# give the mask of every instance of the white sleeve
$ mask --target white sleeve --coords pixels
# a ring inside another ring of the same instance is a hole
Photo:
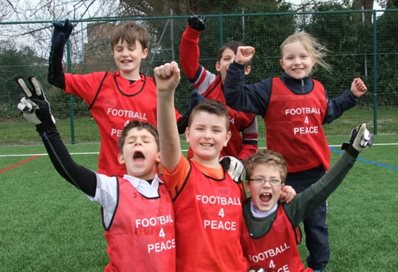
[[[111,177],[101,174],[97,174],[97,185],[96,189],[95,196],[93,197],[86,195],[89,199],[98,203],[102,206],[103,210],[103,221],[105,228],[108,228],[111,221],[114,215],[115,211],[118,201],[118,183],[116,177]]]

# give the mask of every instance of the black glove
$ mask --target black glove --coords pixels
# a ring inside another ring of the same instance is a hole
[[[51,46],[49,58],[48,78],[48,82],[53,85],[63,89],[65,88],[65,82],[63,69],[62,62],[64,52],[64,48],[74,27],[67,18],[64,22],[60,21],[53,23],[54,28],[51,42]]]
[[[188,23],[189,27],[190,27],[198,31],[203,31],[205,28],[205,17],[203,16],[193,15],[188,19]]]
[[[343,143],[341,147],[341,149],[345,150],[351,154],[351,155],[355,155],[371,146],[372,146],[374,138],[374,137],[369,131],[366,127],[366,123],[362,123],[359,127],[355,128],[352,129],[349,143]]]
[[[205,99],[205,98],[196,91],[192,91],[191,94],[190,100],[190,104],[188,110],[178,119],[177,123],[179,134],[183,134],[184,133],[186,128],[188,125],[189,117],[194,107],[198,104]]]
[[[58,21],[53,23],[54,29],[51,42],[51,47],[54,48],[61,49],[61,47],[63,52],[63,50],[65,45],[68,40],[71,33],[74,27],[68,19],[64,20],[66,21]]]
[[[37,78],[33,76],[28,78],[31,88],[28,87],[22,77],[17,77],[16,81],[22,90],[24,97],[20,101],[17,107],[23,114],[24,118],[30,122],[36,125],[37,131],[41,132],[50,130],[50,129],[55,127],[55,120],[51,112],[50,105],[46,99],[42,88]]]

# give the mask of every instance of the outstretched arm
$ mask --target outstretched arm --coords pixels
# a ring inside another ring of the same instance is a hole
[[[337,97],[331,100],[328,100],[328,104],[327,113],[324,120],[324,123],[330,123],[341,116],[345,111],[355,106],[359,98],[366,94],[367,88],[365,84],[361,78],[355,78],[351,85],[351,90],[346,91]]]
[[[67,18],[64,22],[55,22],[53,25],[54,29],[51,41],[51,46],[49,58],[48,78],[48,82],[53,85],[61,89],[65,89],[65,77],[62,64],[63,54],[65,45],[68,40],[71,33],[73,29],[73,26]]]
[[[173,169],[176,167],[181,156],[180,140],[176,122],[174,100],[175,92],[180,80],[180,71],[177,63],[173,61],[157,67],[154,70],[154,74],[156,82],[158,98],[157,101],[157,119],[160,144],[160,159],[163,166],[168,169]]]
[[[250,84],[245,84],[245,77],[244,66],[251,60],[255,53],[255,48],[248,46],[238,46],[237,53],[234,62],[230,64],[225,78],[223,91],[228,105],[229,106],[239,111],[250,113],[254,113],[258,115],[264,116],[267,108],[271,91],[271,79],[266,79]]]
[[[195,16],[190,17],[181,38],[179,49],[180,49],[180,63],[183,71],[186,77],[192,82],[200,71],[198,70],[202,69],[199,63],[200,55],[199,40],[200,34],[205,28],[205,18],[201,16]]]
[[[355,163],[359,153],[369,147],[373,144],[373,137],[367,129],[365,122],[358,127],[352,130],[351,137],[349,143],[344,143],[341,148],[346,151],[343,154],[327,173],[319,180],[301,193],[297,195],[295,199],[291,203],[291,205],[286,205],[286,211],[294,226],[296,226],[307,216],[333,193],[342,182]]]
[[[43,141],[43,142],[56,171],[64,178],[73,185],[81,190],[88,195],[94,197],[96,192],[97,178],[95,173],[75,163],[64,145],[55,125],[55,120],[51,112],[50,105],[45,96],[40,84],[35,77],[31,77],[29,80],[31,87],[30,89],[22,78],[17,78],[17,82],[26,97],[23,97],[18,105],[18,109],[22,112],[24,117],[30,122],[36,125],[36,128]]]

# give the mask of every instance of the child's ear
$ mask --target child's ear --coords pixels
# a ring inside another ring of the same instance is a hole
[[[251,65],[245,65],[245,67],[244,71],[246,76],[250,74],[251,70],[252,70]]]
[[[279,59],[279,63],[282,68],[284,67],[283,62],[283,60],[281,59]]]
[[[218,73],[220,70],[220,63],[218,60],[215,65],[215,68]]]
[[[118,160],[119,164],[124,164],[125,162],[124,157],[122,153],[118,153]]]
[[[157,152],[156,158],[155,161],[158,165],[160,162],[160,152]]]
[[[143,55],[142,59],[146,59],[148,54],[148,48],[144,48],[146,49],[143,49]]]
[[[184,134],[186,139],[186,141],[189,145],[189,127],[186,127]]]
[[[228,131],[227,134],[226,140],[224,144],[224,147],[227,146],[228,143],[231,137],[231,131]]]

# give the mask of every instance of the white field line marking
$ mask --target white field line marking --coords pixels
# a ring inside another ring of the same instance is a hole
[[[30,154],[5,154],[1,155],[0,153],[0,158],[11,157],[20,157],[39,156],[46,156],[49,154],[45,153],[32,153]],[[73,152],[69,154],[72,155],[97,155],[100,153],[98,152]],[[398,145],[398,143],[376,143],[372,145],[375,146],[394,146]],[[342,144],[338,145],[329,145],[329,147],[340,147],[341,145]],[[188,150],[184,149],[186,150],[182,150],[182,152],[186,152]],[[259,147],[262,149],[265,147]]]

